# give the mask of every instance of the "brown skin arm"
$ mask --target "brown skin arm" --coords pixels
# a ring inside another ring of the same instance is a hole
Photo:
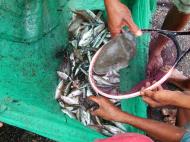
[[[178,11],[178,9],[174,6],[173,6],[168,13],[169,14],[167,14],[161,29],[165,30],[178,31],[182,30],[186,25],[190,19],[190,14],[188,14]],[[160,44],[156,44],[159,46],[154,47],[154,50],[156,50],[152,52],[156,52],[156,55],[161,54],[162,48],[163,50],[163,45],[165,45],[167,41],[167,39],[163,37],[158,37],[157,42],[162,44],[158,45]]]
[[[190,109],[190,102],[189,104],[190,98],[190,90],[188,91],[176,91],[166,90],[161,87],[163,86],[160,86],[153,90],[150,90],[144,91],[144,88],[142,88],[141,95],[144,101],[150,105],[152,107],[159,107],[169,105],[176,106],[181,108]],[[181,79],[181,81],[186,81],[187,79],[181,77],[186,77],[184,76],[179,76],[178,72],[174,71],[177,72],[172,74],[174,75],[171,75],[171,78],[176,79]],[[146,87],[149,87],[150,85],[150,83],[148,81],[146,84]],[[181,83],[179,80],[177,83]],[[182,87],[185,87],[183,84]],[[178,76],[180,77],[176,77],[176,75]],[[190,83],[189,81],[188,83]]]
[[[175,85],[181,89],[181,90],[186,91],[190,91],[190,78],[184,75],[183,72],[180,71],[176,69],[175,68],[171,75],[169,79],[167,81]],[[167,66],[163,68],[163,71],[167,71],[172,67],[168,66],[167,68]]]
[[[184,79],[180,79],[172,78],[168,80],[169,82],[175,85],[181,89],[187,91],[189,91],[190,89],[190,78]]]
[[[128,7],[123,4],[118,0],[104,0],[105,5],[108,17],[108,26],[111,33],[112,37],[116,36],[121,33],[122,29],[124,26],[128,26],[130,30],[130,31],[134,33],[134,35],[139,36],[142,34],[141,30],[139,29],[133,21],[130,10],[129,11]]]
[[[121,116],[122,116],[120,123],[121,122],[126,123],[138,128],[141,129],[146,132],[151,136],[156,138],[164,142],[179,142],[182,138],[185,132],[185,129],[176,127],[165,123],[149,119],[146,119],[138,117],[133,116],[129,114],[123,112]]]
[[[164,90],[152,91],[148,90],[150,91],[142,91],[141,94],[143,98],[143,100],[151,106],[154,107],[159,107],[169,105],[176,106],[181,108],[190,109],[190,95],[187,94],[190,94],[190,90],[189,92],[185,91],[187,92],[176,91]]]
[[[101,117],[107,120],[111,120],[129,124],[140,129],[144,131],[150,135],[164,142],[179,142],[183,136],[185,132],[185,129],[172,126],[168,124],[153,120],[141,118],[139,117],[133,116],[127,113],[123,112],[118,108],[111,103],[110,101],[103,97],[98,97],[92,96],[91,99],[92,100],[99,104],[100,108],[90,113],[94,114],[92,115],[96,115]]]

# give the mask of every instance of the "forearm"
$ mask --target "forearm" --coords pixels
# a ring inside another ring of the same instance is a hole
[[[188,22],[190,18],[190,14],[188,14],[178,11],[178,10],[174,5],[168,13],[163,24],[162,29],[169,30],[171,30],[176,31],[181,30],[185,27]]]
[[[129,114],[123,112],[121,116],[120,122],[129,124],[142,130],[149,134],[151,136],[155,137],[155,138],[165,142],[179,142],[183,136],[185,132],[185,129],[179,128],[168,124],[153,120],[141,118],[133,116]]]
[[[174,6],[173,6],[168,13],[166,17],[162,26],[162,29],[165,30],[177,31],[181,30],[185,27],[188,22],[190,18],[190,14],[188,14],[178,11],[176,7]],[[163,36],[160,35],[157,39],[157,43],[158,43],[155,47],[155,51],[158,55],[162,53],[161,52],[164,46],[168,41],[168,39]]]
[[[170,78],[168,81],[173,84],[180,88],[181,89],[185,91],[186,91],[190,90],[190,78],[188,78],[184,76],[184,78],[180,78],[178,79],[174,78]]]
[[[175,95],[174,99],[173,104],[174,105],[178,107],[189,109],[190,109],[190,102],[189,104],[190,100],[190,91],[185,92],[185,93],[177,91],[175,92],[179,92]]]
[[[120,2],[120,0],[104,0],[104,2],[106,9],[111,5],[114,5],[115,2]]]

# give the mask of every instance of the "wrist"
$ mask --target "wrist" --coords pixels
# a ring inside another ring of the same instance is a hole
[[[108,7],[113,8],[114,5],[121,2],[119,1],[121,0],[104,0],[104,2],[107,9]]]
[[[104,0],[105,3],[110,3],[119,2],[121,0]]]
[[[124,123],[128,123],[129,114],[125,112],[121,111],[119,115],[118,116],[117,121],[120,122]]]
[[[173,91],[173,96],[172,94],[171,100],[169,105],[179,106],[180,105],[181,95],[182,95],[184,94],[180,91]]]

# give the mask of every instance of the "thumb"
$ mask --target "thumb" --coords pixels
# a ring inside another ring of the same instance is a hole
[[[110,30],[111,36],[112,38],[115,37],[121,33],[121,29],[119,28],[114,28],[116,29],[109,28]]]
[[[145,102],[153,107],[159,106],[161,104],[148,97],[144,96],[143,95],[143,99]]]
[[[100,97],[95,96],[92,96],[88,97],[90,100],[96,102],[98,105],[100,101],[99,98]]]
[[[144,90],[144,96],[152,98],[154,96],[154,92],[150,90],[146,90],[145,92]]]
[[[125,19],[124,19],[126,24],[131,32],[134,33],[135,36],[141,36],[142,34],[142,32],[137,26],[134,22],[132,18],[133,17],[126,16]]]

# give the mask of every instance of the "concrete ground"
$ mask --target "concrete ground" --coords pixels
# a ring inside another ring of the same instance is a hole
[[[53,142],[53,141],[32,133],[26,131],[15,127],[10,126],[5,124],[3,128],[0,128],[0,142]],[[156,12],[153,19],[153,28],[157,28],[160,29],[166,15],[169,9],[172,5],[170,1],[168,0],[159,0],[158,3],[157,11]],[[182,62],[178,67],[178,69],[183,71],[186,75],[190,75],[190,55],[186,57],[185,61]],[[190,35],[188,38],[187,36],[179,39],[179,42],[183,49],[189,47],[190,45],[190,39]],[[185,30],[190,29],[190,23],[186,26]],[[172,50],[171,51],[172,53]]]

